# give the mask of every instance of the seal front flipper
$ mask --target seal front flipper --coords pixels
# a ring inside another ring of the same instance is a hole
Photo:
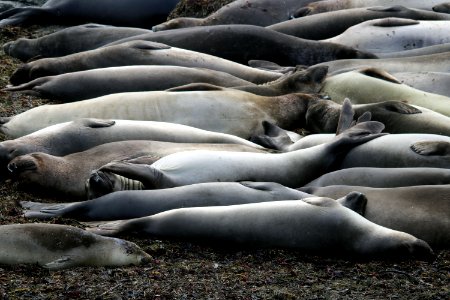
[[[423,112],[419,109],[415,107],[405,103],[397,101],[387,101],[379,104],[383,106],[386,110],[402,114],[416,114],[421,113]]]
[[[62,256],[62,257],[58,259],[48,263],[44,264],[43,267],[52,270],[56,270],[68,268],[73,267],[78,265],[78,263],[75,259],[75,257],[69,256]]]
[[[272,191],[277,188],[285,188],[284,186],[278,183],[272,182],[261,182],[245,181],[241,181],[240,184],[248,188],[264,191]]]
[[[173,48],[171,46],[161,43],[148,41],[142,40],[138,40],[131,43],[130,44],[131,48],[134,48],[144,50],[161,50]]]
[[[115,125],[116,121],[112,120],[101,119],[91,118],[82,118],[84,119],[80,119],[73,121],[73,124],[80,124],[86,127],[93,128],[101,128],[110,127],[114,125]]]
[[[441,141],[425,141],[421,142],[418,142],[411,145],[410,148],[416,153],[423,156],[450,156],[450,144],[449,142]]]
[[[366,208],[367,202],[367,197],[363,194],[359,192],[351,192],[344,197],[336,200],[338,202],[342,205],[354,211],[363,216],[364,216]]]
[[[250,141],[262,146],[266,148],[284,151],[294,142],[285,130],[272,123],[267,121],[262,121],[262,125],[264,129],[264,134],[258,135],[253,135],[250,137]]]
[[[286,74],[300,69],[301,68],[303,67],[300,66],[295,66],[297,67],[289,66],[287,67],[281,66],[273,62],[268,61],[264,60],[249,60],[248,63],[249,66],[255,68],[263,70]],[[307,68],[305,67],[304,67],[305,70]]]
[[[372,26],[383,27],[388,27],[407,26],[420,24],[420,22],[412,19],[394,18],[384,18],[372,23]]]
[[[378,79],[398,84],[403,84],[399,80],[389,73],[384,70],[378,68],[372,67],[366,67],[368,68],[363,68],[358,70],[358,72],[364,75]]]
[[[174,92],[193,91],[219,91],[226,90],[225,88],[211,84],[205,83],[190,83],[192,84],[188,84],[172,88],[165,90],[165,91],[170,92]]]

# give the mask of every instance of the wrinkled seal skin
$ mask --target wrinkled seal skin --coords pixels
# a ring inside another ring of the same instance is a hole
[[[57,100],[64,102],[78,101],[110,94],[129,92],[165,90],[174,87],[196,82],[203,82],[228,87],[244,85],[251,85],[252,83],[223,72],[206,69],[163,65],[165,66],[126,66],[97,69],[83,71],[39,78],[27,83],[17,86],[5,88],[4,91],[22,91],[45,98]]]
[[[15,26],[23,26],[37,24],[69,24],[73,25],[93,22],[111,25],[148,28],[166,20],[169,14],[180,0],[72,0],[49,0],[41,7],[35,7],[15,8],[0,14],[0,26],[10,25]]]
[[[12,136],[24,135],[55,124],[82,118],[102,118],[130,120],[150,120],[177,123],[213,131],[231,134],[247,139],[254,134],[259,134],[263,132],[262,121],[267,120],[289,130],[303,127],[305,114],[308,104],[317,100],[317,96],[298,93],[274,97],[265,97],[230,89],[225,91],[166,92],[140,92],[115,94],[89,100],[56,105],[42,105],[10,118],[0,119],[2,123],[0,130]]]
[[[92,200],[62,204],[56,204],[29,202],[21,202],[22,206],[26,208],[25,217],[32,218],[47,219],[57,217],[63,217],[86,221],[104,221],[128,219],[147,216],[177,208],[232,205],[273,201],[289,199],[303,199],[311,195],[273,183],[261,183],[245,182],[241,183],[227,182],[218,182],[216,183],[203,183],[167,189],[135,191],[121,191],[108,194]]]
[[[151,162],[173,153],[196,150],[249,152],[262,153],[267,153],[266,151],[248,146],[232,144],[206,144],[175,143],[151,141],[121,141],[100,145],[81,152],[77,152],[63,157],[59,157],[43,153],[33,153],[16,157],[9,163],[7,167],[12,177],[17,180],[28,190],[37,191],[42,194],[57,194],[73,198],[82,199],[86,199],[85,182],[89,177],[91,172],[112,161],[117,160],[130,159],[142,156],[149,156]]]
[[[267,28],[283,33],[302,38],[316,40],[321,40],[331,38],[340,34],[350,27],[359,23],[369,20],[390,17],[405,18],[417,20],[450,20],[450,15],[429,11],[413,9],[401,6],[378,6],[367,8],[358,8],[335,11],[318,14],[295,19],[268,26]]]
[[[415,236],[425,241],[433,247],[442,248],[448,248],[450,245],[450,221],[448,217],[450,213],[450,185],[417,186],[390,188],[375,188],[355,186],[337,186],[301,188],[300,190],[323,197],[341,197],[346,195],[347,193],[355,191],[363,193],[368,199],[365,212],[364,217],[375,223],[392,229],[406,232]]]
[[[167,44],[172,46],[205,53],[245,64],[250,60],[265,60],[274,62],[281,65],[293,66],[298,65],[311,65],[321,62],[340,59],[361,58],[376,58],[372,54],[359,51],[346,46],[330,43],[313,41],[301,39],[261,27],[250,25],[218,25],[214,26],[204,26],[178,29],[145,34],[119,40],[108,45],[113,45],[134,40],[147,40]],[[277,49],[275,56],[273,49]]]
[[[355,259],[412,259],[429,259],[433,257],[433,252],[427,243],[408,234],[376,225],[350,209],[329,198],[307,198],[302,200],[269,202],[227,206],[183,208],[172,210],[147,217],[126,221],[107,223],[97,228],[91,228],[87,230],[106,235],[113,235],[130,233],[153,238],[172,238],[204,241],[210,243],[214,242],[220,245],[238,244],[249,245],[253,247],[266,247],[289,248],[304,252],[310,252],[335,256],[342,255]],[[353,201],[358,202],[365,201],[365,196],[352,194]]]
[[[152,258],[135,244],[124,240],[107,238],[96,235],[75,227],[65,225],[43,224],[24,224],[0,225],[0,238],[2,242],[2,246],[0,252],[0,264],[16,265],[17,264],[38,264],[43,267],[54,270],[82,266],[110,266],[108,267],[131,265],[137,265],[150,262]]]
[[[14,41],[6,43],[3,47],[4,52],[9,55],[23,61],[27,61],[34,58],[53,57],[57,57],[97,48],[114,41],[123,38],[146,33],[151,31],[145,29],[126,27],[118,27],[95,24],[87,24],[67,28],[35,39],[20,38]],[[75,44],[74,39],[77,41]]]
[[[40,59],[20,66],[10,78],[10,82],[14,85],[21,84],[40,77],[56,75],[73,72],[102,68],[121,66],[138,65],[167,65],[189,67],[205,68],[228,73],[242,79],[255,83],[263,83],[277,79],[283,74],[253,68],[227,60],[202,53],[177,48],[158,43],[146,41],[134,41],[126,43],[78,53],[62,57]]]
[[[425,168],[421,167],[411,168],[384,168],[362,167],[358,167],[354,168],[351,168],[339,170],[325,174],[309,183],[303,187],[320,187],[334,185],[363,186],[378,188],[403,187],[406,186],[429,185],[439,185],[450,184],[450,169],[434,168]]]
[[[298,10],[313,0],[287,0],[283,1],[263,0],[236,0],[224,6],[210,15],[204,18],[179,18],[173,19],[153,27],[153,31],[158,31],[172,29],[197,26],[206,26],[224,24],[246,24],[260,26],[266,26],[288,20],[294,16]]]

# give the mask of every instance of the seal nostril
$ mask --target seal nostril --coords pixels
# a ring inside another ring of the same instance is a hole
[[[7,168],[9,172],[14,173],[17,169],[17,165],[15,163],[11,163],[7,165]]]

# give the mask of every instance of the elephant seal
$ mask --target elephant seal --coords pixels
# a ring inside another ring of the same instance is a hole
[[[148,28],[166,20],[169,14],[175,7],[179,0],[100,0],[93,1],[89,0],[49,0],[41,7],[34,7],[14,8],[0,14],[0,26],[12,25],[13,26],[22,26],[38,24],[69,24],[73,25],[94,22],[111,25]]]
[[[147,190],[121,191],[108,194],[92,200],[70,203],[59,204],[28,202],[20,203],[25,209],[25,217],[29,218],[48,219],[58,217],[72,218],[82,221],[105,221],[137,218],[156,214],[165,211],[178,208],[187,207],[221,206],[273,201],[289,199],[300,199],[312,196],[311,195],[288,188],[276,183],[232,182],[217,182],[213,183],[203,183],[167,189],[155,190]]]
[[[300,188],[300,190],[322,197],[341,197],[350,192],[356,191],[364,194],[367,198],[367,202],[364,217],[377,224],[383,226],[396,230],[403,231],[413,235],[429,243],[432,247],[443,248],[448,248],[450,245],[450,221],[448,217],[450,213],[450,185],[445,185],[417,186],[390,188],[376,188],[353,186],[336,186]]]
[[[446,52],[450,51],[450,43],[442,43],[444,44],[439,44],[426,47],[418,48],[410,50],[399,51],[397,52],[378,53],[378,57],[382,59],[389,58],[393,58],[410,57],[426,55],[437,54]]]
[[[34,58],[51,57],[56,57],[84,51],[97,48],[103,45],[123,38],[150,32],[149,30],[127,27],[118,27],[95,24],[87,24],[67,28],[35,39],[20,38],[14,41],[6,43],[3,47],[4,52],[9,55],[23,61],[27,61]],[[73,41],[74,37],[77,41],[75,44]]]
[[[275,72],[261,70],[203,53],[182,49],[158,43],[138,40],[113,46],[68,55],[63,57],[51,58],[45,58],[27,63],[19,67],[10,78],[10,82],[14,85],[21,84],[40,77],[56,75],[73,72],[102,68],[121,66],[138,65],[166,65],[203,68],[224,72],[248,81],[259,84],[275,80],[279,78],[282,74]]]
[[[308,198],[301,200],[268,202],[226,206],[182,208],[160,213],[152,216],[125,221],[121,221],[104,224],[96,228],[88,228],[87,230],[104,235],[135,234],[142,236],[156,238],[172,238],[205,241],[209,243],[227,244],[232,243],[263,247],[291,248],[299,251],[336,256],[343,255],[356,259],[395,259],[429,259],[433,257],[433,252],[427,243],[408,234],[376,225],[350,209],[329,198]],[[353,201],[360,202],[365,201],[365,196],[352,194]]]
[[[393,73],[393,76],[399,80],[402,83],[412,87],[416,89],[445,96],[450,98],[450,73],[438,72],[400,72],[398,73]]]
[[[190,18],[186,17],[173,19],[152,27],[153,31],[157,31],[197,26],[206,26],[224,24],[246,24],[260,26],[266,26],[285,21],[295,16],[297,10],[298,10],[313,0],[290,0],[284,1],[262,0],[236,0],[224,6],[215,12],[204,18]]]
[[[420,10],[399,6],[377,6],[366,8],[357,8],[328,12],[299,18],[283,22],[269,26],[266,28],[282,33],[306,39],[317,40],[321,40],[334,37],[342,33],[350,27],[365,21],[390,17],[404,18],[418,20],[450,20],[450,15],[430,11]]]
[[[223,72],[216,71],[208,69],[183,67],[177,66],[121,66],[75,72],[39,78],[27,83],[17,86],[8,87],[2,90],[12,92],[17,91],[21,91],[41,97],[66,102],[77,101],[117,93],[145,91],[165,90],[177,86],[198,82],[209,83],[221,86],[229,87],[243,85],[251,85],[252,83]]]
[[[265,97],[231,89],[218,91],[168,92],[161,91],[125,93],[109,95],[89,100],[56,105],[42,105],[10,118],[1,118],[0,131],[13,135],[17,132],[27,134],[52,125],[82,118],[93,118],[135,120],[149,120],[169,122],[187,125],[207,130],[231,134],[244,138],[248,138],[252,135],[262,133],[262,121],[267,120],[289,130],[302,127],[307,104],[318,100],[317,96],[298,93],[274,97]]]
[[[38,264],[43,267],[54,270],[82,266],[114,266],[137,265],[150,262],[152,258],[135,244],[124,240],[113,238],[106,238],[75,227],[65,225],[43,224],[36,223],[34,224],[22,224],[0,225],[0,237],[2,241],[2,245],[0,253],[0,264],[14,265],[17,264]]]
[[[319,187],[335,185],[360,186],[379,188],[401,187],[406,186],[429,185],[439,185],[450,184],[450,170],[439,168],[425,168],[421,167],[409,168],[384,168],[362,167],[351,168],[339,170],[325,174],[305,185],[304,187]]]
[[[441,95],[429,93],[415,89],[401,83],[396,79],[381,70],[371,68],[343,73],[328,77],[324,82],[321,92],[327,95],[336,102],[341,103],[346,98],[350,98],[353,103],[358,104],[373,103],[385,101],[388,99],[402,101],[429,109],[442,114],[446,116],[450,116],[450,98]],[[353,87],[358,86],[358,88]]]
[[[89,177],[91,172],[112,161],[118,160],[129,159],[144,156],[149,156],[152,162],[160,158],[176,152],[196,150],[250,152],[259,153],[268,153],[264,150],[242,145],[230,144],[212,144],[202,143],[198,144],[182,143],[175,143],[152,141],[119,141],[100,145],[81,152],[74,153],[63,157],[59,157],[44,153],[33,153],[19,156],[11,160],[7,167],[10,172],[10,176],[21,183],[23,187],[30,191],[36,191],[42,194],[56,194],[79,199],[86,199],[85,182]]]
[[[115,45],[134,40],[144,40],[158,42],[177,47],[209,54],[244,64],[251,60],[265,60],[272,61],[278,64],[290,66],[301,65],[309,66],[321,62],[340,59],[361,58],[376,58],[376,56],[342,45],[332,43],[313,41],[301,39],[258,26],[237,24],[231,25],[201,26],[156,32],[136,36],[115,41],[107,45]],[[273,54],[273,49],[277,49],[277,55]]]
[[[312,2],[308,4],[303,8],[298,11],[298,16],[303,16],[316,14],[333,11],[350,9],[354,8],[358,8],[378,6],[386,6],[394,4],[399,5],[411,8],[434,11],[439,12],[439,11],[434,9],[434,6],[441,4],[444,0],[431,0],[427,1],[417,0],[368,0],[324,0],[322,1]]]
[[[340,168],[365,167],[395,168],[416,167],[450,168],[450,137],[438,135],[426,134],[396,134],[394,135],[384,136],[360,146],[356,147],[348,152],[346,156],[338,167]]]
[[[441,53],[408,57],[381,58],[379,59],[359,59],[337,60],[318,64],[315,66],[328,66],[330,76],[357,69],[370,68],[376,68],[384,70],[391,73],[402,72],[421,72],[425,71],[434,72],[450,72],[450,47]],[[405,52],[414,51],[416,50],[403,51]]]
[[[386,18],[371,20],[352,26],[339,35],[325,40],[324,41],[346,45],[362,51],[370,52],[377,54],[387,52],[395,52],[413,49],[446,43],[450,43],[450,21],[419,21],[410,19],[398,18]]]
[[[210,182],[262,181],[279,183],[289,187],[296,187],[301,186],[327,172],[332,164],[336,163],[350,148],[380,136],[380,131],[385,127],[379,122],[370,121],[358,124],[337,135],[335,139],[329,143],[307,149],[278,154],[248,153],[212,151],[189,151],[172,154],[162,158],[150,165],[142,164],[135,164],[124,162],[115,162],[105,165],[98,171],[91,174],[88,188],[91,189],[100,186],[111,189],[117,187],[114,183],[117,179],[116,175],[123,176],[130,179],[140,181],[146,189],[156,189],[173,187],[197,183]],[[212,162],[220,163],[220,169]],[[203,172],[198,172],[199,168]]]

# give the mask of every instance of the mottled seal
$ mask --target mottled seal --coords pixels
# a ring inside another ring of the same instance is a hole
[[[443,95],[450,98],[450,73],[438,72],[400,72],[398,73],[393,73],[393,76],[399,80],[400,82],[417,89],[432,93]]]
[[[424,92],[400,83],[393,77],[376,69],[370,68],[357,71],[353,71],[339,74],[328,77],[325,81],[321,92],[330,96],[333,101],[340,103],[346,98],[350,98],[352,103],[359,104],[382,102],[388,100],[393,100],[402,101],[429,109],[450,117],[450,98],[445,96]]]
[[[445,43],[443,44],[439,44],[426,47],[418,48],[410,50],[398,51],[399,52],[378,53],[377,57],[381,58],[392,58],[409,57],[427,55],[436,54],[450,51],[450,43]]]
[[[352,191],[357,191],[363,193],[368,199],[364,215],[365,218],[375,223],[392,229],[406,232],[415,236],[429,243],[432,247],[447,248],[450,246],[450,222],[449,218],[450,210],[450,185],[436,185],[428,186],[417,186],[390,188],[375,188],[352,186],[339,186],[319,187],[301,188],[300,190],[323,197],[341,197]]]
[[[204,18],[176,18],[155,26],[152,29],[156,31],[197,26],[204,26],[224,24],[247,24],[261,26],[266,26],[288,20],[296,15],[296,11],[313,0],[290,0],[284,1],[262,0],[236,0],[224,6],[215,12]]]
[[[269,71],[265,71],[199,52],[191,51],[153,42],[145,41],[132,41],[127,43],[73,54],[62,57],[52,58],[45,58],[22,65],[11,76],[10,81],[13,85],[17,85],[41,77],[92,69],[131,65],[165,65],[206,68],[227,73],[254,83],[264,83],[279,78],[282,74]]]
[[[95,199],[81,202],[51,204],[47,203],[25,202],[20,203],[25,209],[25,217],[32,218],[47,219],[57,217],[71,218],[83,221],[103,221],[129,219],[147,216],[173,209],[187,207],[221,206],[273,201],[289,199],[295,200],[310,197],[311,195],[274,183],[264,183],[244,182],[240,183],[230,182],[218,182],[214,183],[202,183],[167,189],[153,190],[147,190],[121,191],[108,194]]]
[[[390,17],[405,18],[417,20],[450,20],[450,15],[429,11],[413,9],[401,6],[378,6],[367,8],[357,8],[328,12],[299,18],[283,22],[266,27],[268,28],[283,33],[302,38],[316,40],[321,40],[331,38],[340,34],[350,27],[359,23],[369,20]]]
[[[138,28],[109,26],[96,24],[87,24],[67,28],[41,37],[32,39],[20,38],[15,41],[6,43],[3,47],[4,52],[9,55],[23,61],[27,61],[33,58],[52,57],[56,57],[84,51],[97,48],[105,44],[127,37],[148,33],[148,30]],[[76,39],[76,44],[72,41]]]
[[[357,167],[355,168],[351,168],[339,170],[325,174],[309,183],[304,186],[307,187],[318,187],[334,185],[362,186],[378,188],[384,188],[408,186],[427,185],[437,185],[450,184],[450,169],[434,168],[425,168],[421,167],[409,168],[384,168],[362,167]]]
[[[375,58],[376,56],[342,45],[301,39],[258,26],[237,24],[231,25],[201,26],[156,32],[118,40],[107,45],[114,45],[133,40],[145,40],[163,43],[172,46],[205,53],[231,60],[245,65],[250,60],[265,60],[272,61],[281,65],[293,66],[298,65],[310,65],[332,60],[356,58]],[[275,56],[272,49],[278,49]]]
[[[198,144],[184,143],[175,143],[152,141],[119,141],[100,145],[81,152],[77,152],[63,157],[59,157],[44,153],[35,153],[19,156],[11,160],[7,167],[13,179],[17,180],[28,190],[33,191],[37,191],[41,194],[56,194],[79,199],[86,199],[85,182],[89,177],[91,172],[112,161],[147,156],[153,161],[173,153],[192,150],[227,151],[266,153],[264,149],[259,149],[248,146],[232,144],[212,144],[202,143]]]
[[[115,235],[128,233],[137,234],[141,236],[159,238],[173,238],[205,241],[210,243],[215,242],[219,244],[243,244],[260,247],[275,247],[290,248],[305,252],[313,252],[314,254],[343,255],[353,258],[372,259],[377,258],[400,259],[429,259],[433,257],[433,252],[427,243],[408,234],[383,227],[369,221],[355,212],[343,206],[331,198],[307,198],[302,200],[269,202],[227,206],[184,208],[171,210],[148,217],[119,222],[107,223],[97,228],[88,228],[88,230],[105,235]],[[365,201],[365,197],[360,194],[356,197],[352,193],[353,201],[360,202]]]
[[[308,4],[303,8],[298,11],[298,15],[310,15],[332,11],[343,10],[347,9],[356,8],[379,6],[386,6],[394,4],[397,5],[401,5],[406,7],[427,10],[434,10],[434,6],[441,4],[444,0],[430,0],[426,1],[420,0],[394,0],[396,1],[388,0],[324,0],[322,1],[312,2]]]
[[[90,180],[91,184],[109,187],[114,187],[115,174],[142,182],[146,189],[155,189],[172,187],[205,182],[214,182],[259,181],[276,182],[289,187],[296,187],[301,186],[325,173],[335,163],[351,148],[357,145],[380,136],[380,131],[385,127],[379,122],[370,121],[358,124],[336,136],[334,140],[329,143],[307,149],[278,154],[247,153],[212,151],[189,151],[172,154],[162,158],[150,165],[121,162],[115,162],[105,165],[98,171],[92,174]],[[220,168],[213,162],[220,163]]]
[[[88,0],[49,0],[41,7],[34,7],[14,8],[0,14],[0,26],[11,25],[16,26],[20,25],[47,24],[81,24],[91,22],[113,25],[148,28],[154,25],[165,21],[170,13],[180,0],[98,0],[94,1]]]
[[[78,101],[110,94],[129,92],[165,90],[177,86],[198,82],[209,83],[221,86],[229,87],[243,85],[251,85],[252,83],[223,72],[200,68],[193,68],[177,66],[120,66],[82,71],[38,78],[27,83],[22,84],[18,86],[8,87],[2,90],[9,91],[21,91],[41,97],[58,100],[62,102]]]
[[[450,42],[450,21],[419,21],[410,19],[398,18],[386,18],[371,20],[352,26],[341,34],[332,38],[326,39],[325,41],[346,45],[362,51],[371,52],[376,54],[388,52],[395,52],[431,46]]]
[[[81,118],[103,118],[133,120],[149,120],[170,122],[192,126],[203,129],[235,135],[244,138],[248,138],[254,134],[259,134],[263,132],[262,121],[267,120],[289,130],[296,128],[301,128],[308,103],[317,100],[317,96],[304,94],[292,94],[275,97],[265,97],[231,89],[226,91],[163,92],[145,92],[125,93],[109,95],[89,100],[56,105],[42,105],[10,118],[2,118],[0,129],[9,134],[19,133],[27,134],[54,124],[65,122]]]
[[[60,269],[81,266],[112,266],[137,265],[150,262],[151,257],[142,250],[135,244],[124,240],[112,238],[105,238],[75,227],[64,225],[42,224],[12,224],[12,225],[0,225],[0,236],[2,243],[0,254],[0,264],[6,264],[10,265],[19,264],[37,264],[49,269]]]

